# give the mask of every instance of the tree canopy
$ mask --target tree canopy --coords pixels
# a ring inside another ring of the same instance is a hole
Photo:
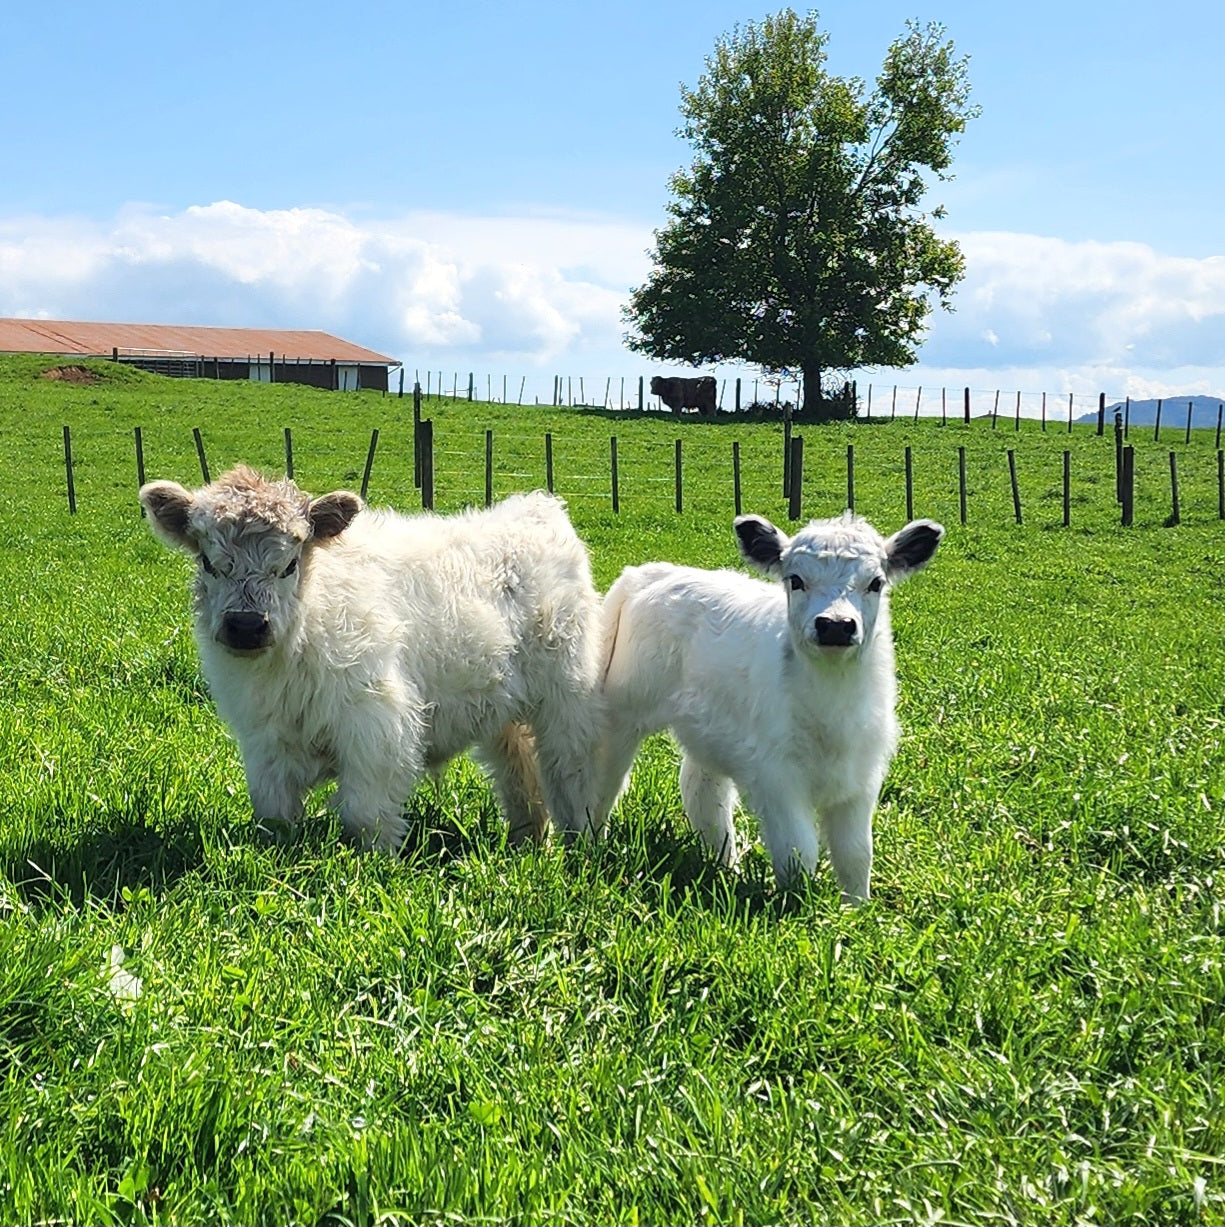
[[[803,372],[805,410],[820,414],[823,371],[912,364],[934,302],[949,308],[953,288],[965,272],[959,245],[936,234],[931,224],[944,210],[921,208],[929,174],[948,179],[954,143],[978,109],[970,103],[966,58],[959,58],[942,25],[908,23],[904,34],[892,43],[873,87],[826,71],[827,35],[814,12],[802,18],[790,9],[740,27],[718,40],[695,89],[681,88],[682,135],[695,149],[693,164],[670,177],[669,222],[655,234],[654,267],[646,283],[633,291],[625,313],[630,348],[661,359],[698,365],[736,359],[773,372]]]

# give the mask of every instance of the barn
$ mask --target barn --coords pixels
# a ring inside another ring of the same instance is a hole
[[[399,361],[321,331],[59,321],[0,318],[0,353],[32,353],[109,359],[168,376],[297,383],[330,390],[389,389],[390,371],[402,365]]]

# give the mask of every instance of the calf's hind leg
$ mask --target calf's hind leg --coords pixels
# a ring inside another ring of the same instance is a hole
[[[736,840],[733,822],[733,810],[736,793],[732,781],[722,774],[709,769],[687,752],[682,759],[679,782],[683,803],[690,822],[703,841],[724,866],[733,866],[737,858]]]
[[[518,844],[528,840],[542,842],[549,822],[543,799],[543,792],[532,732],[526,725],[510,722],[502,728],[491,742],[482,748],[482,755],[493,776],[496,791],[509,828],[508,838],[511,844]]]

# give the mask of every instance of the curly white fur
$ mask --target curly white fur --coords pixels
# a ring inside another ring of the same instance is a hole
[[[404,837],[403,804],[424,772],[475,745],[490,768],[514,838],[543,837],[548,813],[565,832],[586,830],[594,800],[594,755],[600,727],[598,596],[592,584],[588,557],[559,500],[542,493],[515,496],[490,509],[446,517],[363,510],[356,496],[341,491],[313,501],[289,482],[273,483],[241,468],[194,494],[169,481],[147,484],[140,495],[157,535],[201,559],[195,589],[195,631],[205,674],[219,711],[237,738],[257,819],[290,825],[298,819],[306,789],[330,777],[338,781],[337,802],[344,824],[363,844],[394,850]]]

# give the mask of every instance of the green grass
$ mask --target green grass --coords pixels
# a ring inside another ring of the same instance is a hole
[[[1137,435],[1137,527],[1118,529],[1111,442],[1085,431],[906,422],[806,428],[805,514],[832,514],[845,502],[845,445],[855,444],[858,507],[888,531],[904,520],[903,448],[913,448],[915,514],[939,517],[951,530],[932,567],[893,599],[905,735],[878,810],[874,902],[844,910],[829,872],[780,897],[759,847],[734,875],[708,864],[680,815],[673,747],[651,740],[605,846],[510,851],[483,777],[464,759],[411,800],[412,833],[403,859],[355,854],[318,802],[297,843],[271,846],[254,833],[238,756],[208,700],[188,628],[186,561],[156,544],[136,510],[132,428],[142,426],[149,477],[199,480],[191,427],[200,426],[214,473],[238,458],[277,468],[290,425],[299,480],[315,492],[360,482],[371,428],[381,429],[370,499],[413,508],[410,400],[282,387],[175,382],[103,366],[105,382],[76,388],[39,379],[45,361],[0,361],[0,578],[9,600],[0,649],[0,1222],[1015,1223],[1225,1222],[1225,941],[1221,881],[1225,871],[1225,546],[1211,436],[1176,437],[1184,524],[1169,528],[1168,446]],[[544,432],[553,431],[556,477],[605,586],[624,564],[654,558],[732,565],[731,441],[741,443],[744,507],[786,522],[777,424],[685,421],[434,401],[440,510],[484,499],[484,430],[495,431],[496,494],[544,483]],[[71,424],[79,514],[67,515],[61,435]],[[609,507],[608,439],[618,435],[622,513]],[[1025,523],[1014,524],[1005,448],[1016,448]],[[1062,529],[1061,451],[1072,450],[1072,528]],[[969,523],[958,523],[957,446],[967,447]],[[684,442],[685,511],[672,509],[674,439]],[[141,994],[112,974],[115,945]]]

